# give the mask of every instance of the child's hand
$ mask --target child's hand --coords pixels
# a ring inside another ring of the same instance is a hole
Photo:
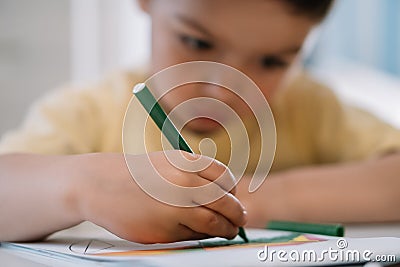
[[[142,190],[131,176],[126,165],[123,155],[117,154],[98,154],[86,155],[85,163],[87,167],[85,173],[84,185],[79,189],[78,209],[82,219],[92,221],[124,239],[142,243],[161,242],[171,242],[192,239],[200,239],[215,236],[232,238],[237,235],[239,226],[243,226],[246,221],[246,213],[242,205],[234,195],[235,189],[227,192],[234,182],[234,178],[225,165],[206,157],[195,156],[181,151],[168,151],[168,158],[176,162],[181,161],[183,153],[188,158],[197,159],[195,165],[209,166],[205,169],[197,172],[188,172],[178,169],[169,162],[163,152],[157,152],[146,155],[127,156],[127,160],[133,164],[135,174],[146,175],[145,179],[161,179],[153,176],[158,172],[165,179],[177,185],[188,187],[195,187],[207,184],[217,179],[222,174],[223,178],[218,180],[218,185],[214,183],[214,188],[225,193],[223,197],[207,205],[191,207],[179,207],[166,204],[152,198]],[[198,203],[202,201],[202,196],[191,195],[192,201]],[[153,166],[153,171],[148,168],[150,161]]]

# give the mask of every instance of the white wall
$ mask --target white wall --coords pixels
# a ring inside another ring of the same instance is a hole
[[[148,59],[150,47],[149,24],[147,16],[139,10],[137,3],[132,0],[71,0],[71,21],[72,25],[71,38],[71,45],[72,59],[71,66],[72,80],[79,82],[98,78],[109,72],[118,68],[133,68],[138,67],[146,63]]]
[[[66,83],[85,83],[98,78],[113,70],[120,68],[134,68],[142,65],[147,61],[149,53],[149,22],[145,15],[139,9],[135,0],[0,0],[0,136],[8,129],[17,127],[21,122],[31,103],[49,90]]]
[[[23,117],[30,103],[49,89],[70,78],[70,68],[69,33],[70,29],[69,16],[69,1],[39,0],[0,0],[0,135],[7,129],[16,127]]]

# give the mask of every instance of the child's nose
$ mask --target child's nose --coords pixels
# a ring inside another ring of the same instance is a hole
[[[228,89],[218,85],[212,84],[204,84],[202,87],[202,93],[205,97],[209,97],[223,102],[228,105],[232,104],[232,99],[234,94]]]

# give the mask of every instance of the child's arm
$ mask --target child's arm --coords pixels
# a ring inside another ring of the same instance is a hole
[[[197,239],[215,236],[232,238],[238,233],[238,226],[242,226],[246,220],[245,213],[241,204],[231,193],[212,203],[204,206],[189,208],[174,207],[155,200],[142,191],[130,176],[122,154],[87,154],[67,156],[44,156],[28,154],[0,155],[0,215],[0,241],[23,241],[40,239],[51,233],[77,224],[87,219],[103,227],[117,235],[128,240],[146,243],[151,242],[169,242],[190,239]],[[184,186],[199,186],[215,180],[228,169],[221,164],[213,161],[205,171],[189,173],[178,170],[169,163],[161,151],[144,155],[132,156],[131,160],[143,161],[149,158],[155,165],[158,171],[169,180]],[[181,155],[180,150],[170,153],[174,159]],[[225,185],[219,185],[218,189],[226,192]],[[202,157],[200,161],[211,162]],[[232,182],[233,177],[228,175]]]
[[[248,211],[249,226],[264,227],[269,220],[287,220],[321,222],[371,222],[400,221],[400,181],[399,177],[400,169],[400,152],[377,159],[367,161],[317,166],[291,170],[270,175],[258,191],[252,194],[247,193],[248,179],[244,178],[238,187],[238,197]]]

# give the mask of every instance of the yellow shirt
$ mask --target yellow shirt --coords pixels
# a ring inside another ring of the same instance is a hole
[[[281,90],[271,105],[275,120],[277,132],[277,147],[272,170],[277,170],[304,165],[360,160],[400,149],[400,131],[379,120],[367,112],[341,104],[332,91],[309,78],[306,74],[301,74],[286,88]],[[122,128],[125,111],[132,96],[132,85],[144,81],[143,77],[130,73],[117,73],[100,83],[84,88],[62,88],[55,91],[34,105],[20,128],[5,134],[0,142],[0,153],[17,152],[28,152],[46,154],[71,154],[97,152],[122,152]],[[144,147],[135,141],[144,138],[143,128],[132,126],[128,132],[132,137],[127,145],[130,153],[145,153]],[[151,150],[161,150],[159,130],[151,125],[145,136],[147,148]],[[226,162],[230,145],[226,143],[226,137],[217,137],[217,159]],[[198,147],[197,142],[203,137],[189,132],[183,134],[193,148]],[[147,115],[139,107],[135,119],[142,120]],[[256,157],[250,157],[248,172],[252,170]],[[256,150],[257,140],[249,144]],[[232,146],[240,146],[243,144],[232,144]]]

